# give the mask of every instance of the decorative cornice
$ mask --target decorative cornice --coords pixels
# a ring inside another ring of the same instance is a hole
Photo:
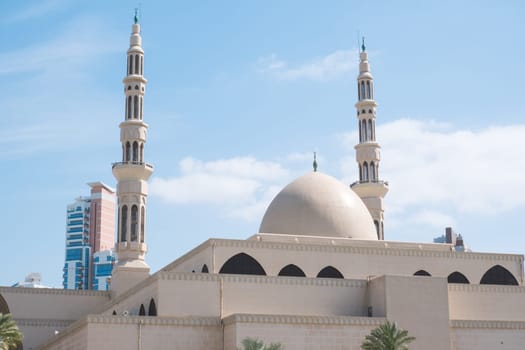
[[[213,326],[213,327],[222,325],[219,317],[165,317],[133,316],[113,316],[91,315],[86,316],[86,322],[89,324],[131,324],[152,325],[175,326]]]
[[[448,284],[449,291],[460,292],[470,292],[493,293],[514,293],[525,294],[525,286],[498,285],[488,285],[466,284]]]
[[[109,300],[110,292],[106,291],[84,290],[75,290],[52,288],[36,288],[14,287],[0,287],[0,293],[10,293],[33,294],[38,294],[59,295],[82,296],[92,296],[107,297]]]
[[[476,320],[450,320],[450,328],[466,328],[489,329],[506,329],[504,330],[513,329],[525,329],[525,321],[498,321]]]
[[[34,319],[18,318],[14,318],[14,320],[18,326],[39,327],[49,327],[66,328],[72,324],[77,320],[70,320],[48,319]]]
[[[342,240],[335,237],[333,240],[319,243],[301,243],[266,241],[250,240],[210,239],[203,244],[215,244],[216,246],[242,248],[259,248],[316,252],[344,253],[368,255],[414,256],[415,257],[431,257],[436,258],[486,260],[486,259],[504,261],[523,261],[523,255],[515,254],[505,254],[485,253],[463,252],[450,251],[441,249],[437,250],[437,246],[432,250],[432,244],[409,243],[403,242],[374,241]]]
[[[349,279],[319,278],[296,277],[274,276],[241,275],[227,274],[213,274],[197,273],[175,272],[158,272],[158,278],[161,280],[187,280],[210,281],[218,281],[222,280],[228,282],[254,283],[263,284],[292,285],[328,286],[331,287],[344,287],[367,288],[367,280]]]
[[[371,317],[330,316],[312,316],[290,315],[274,315],[252,314],[233,314],[223,318],[223,323],[226,325],[237,323],[259,323],[282,324],[295,324],[318,325],[337,325],[343,326],[347,325],[372,326],[382,325],[386,320],[385,318]]]

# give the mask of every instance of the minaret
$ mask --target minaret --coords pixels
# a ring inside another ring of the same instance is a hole
[[[136,12],[130,40],[130,46],[127,52],[127,74],[123,81],[125,97],[125,112],[124,121],[120,123],[120,138],[122,145],[122,161],[113,164],[113,174],[117,180],[118,216],[117,242],[115,247],[117,255],[117,263],[113,271],[113,276],[111,282],[111,288],[116,294],[120,294],[131,287],[149,276],[149,267],[144,260],[147,249],[145,237],[146,204],[148,189],[147,181],[153,172],[153,166],[144,161],[144,150],[148,125],[143,120],[143,101],[147,80],[143,77],[144,67],[144,52],[141,46],[140,27]]]
[[[351,188],[356,192],[366,205],[373,219],[379,240],[384,240],[384,218],[383,199],[388,191],[388,183],[379,179],[380,146],[376,141],[375,125],[377,104],[374,99],[374,89],[373,78],[370,72],[370,67],[368,61],[368,55],[363,39],[360,55],[359,75],[357,79],[358,85],[358,101],[355,105],[357,110],[357,114],[359,129],[359,143],[355,146],[356,152],[356,158],[359,170],[359,180],[352,184]]]

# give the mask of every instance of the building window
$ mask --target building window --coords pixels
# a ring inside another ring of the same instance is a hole
[[[142,120],[143,118],[143,97],[140,97],[140,104],[139,113],[140,111],[139,115],[139,119]]]
[[[140,59],[140,74],[143,75],[143,57],[141,54]]]
[[[362,167],[360,163],[359,166],[359,180],[362,181],[363,181],[362,171]]]
[[[368,121],[367,138],[367,140],[373,141],[372,130],[372,122],[370,118]],[[366,124],[366,121],[365,122]]]
[[[481,279],[480,284],[506,285],[518,285],[516,278],[505,268],[500,265],[495,265],[486,272]]]
[[[149,305],[148,314],[150,316],[157,316],[157,311],[156,304],[153,298],[150,301]]]
[[[133,118],[136,119],[138,118],[138,96],[135,95],[134,97],[133,106]]]
[[[145,308],[143,304],[141,304],[140,307],[139,312],[139,316],[144,316],[146,315]]]
[[[126,113],[127,119],[131,119],[131,111],[132,111],[131,107],[132,101],[132,97],[130,96],[128,96],[127,104],[126,109]]]
[[[371,162],[370,165],[370,180],[373,182],[377,181],[376,180],[376,175],[375,166],[374,162]]]
[[[364,81],[361,81],[361,99],[365,99],[365,88]]]
[[[132,73],[132,66],[133,60],[131,55],[129,56],[128,69],[128,75],[131,75]]]
[[[130,239],[132,242],[137,241],[137,237],[138,219],[138,207],[135,205],[133,205],[131,209],[131,234]]]
[[[342,273],[338,270],[335,268],[331,266],[328,266],[324,268],[318,273],[317,278],[338,278],[343,279],[344,277]]]
[[[126,151],[125,160],[126,162],[130,161],[131,157],[131,147],[130,142],[126,142]]]
[[[145,207],[143,206],[141,206],[141,230],[140,234],[141,236],[141,240],[140,238],[141,243],[144,243],[145,227]]]
[[[10,313],[8,305],[6,301],[3,297],[4,296],[0,295],[0,313],[5,315]]]
[[[448,283],[452,283],[469,284],[469,280],[466,277],[466,276],[459,272],[455,271],[449,275],[447,279]]]
[[[370,99],[371,97],[370,81],[368,81],[366,82],[367,94],[367,98]]]
[[[430,273],[424,270],[420,270],[416,272],[415,271],[414,276],[423,276],[430,277],[431,275]]]
[[[369,178],[368,169],[368,163],[365,161],[363,164],[362,168],[363,170],[363,181],[368,182]]]
[[[283,276],[302,277],[306,277],[306,276],[302,269],[301,269],[297,266],[293,264],[289,264],[282,268],[279,273],[278,276]]]
[[[132,161],[134,162],[138,162],[138,144],[135,140],[135,142],[133,142],[133,151],[132,156],[133,154]]]
[[[134,68],[135,74],[139,74],[139,55],[137,55],[139,54],[135,55],[135,66]]]
[[[379,222],[376,220],[374,220],[374,224],[376,229],[376,233],[378,237],[378,239],[382,239],[380,237],[379,227],[380,229]]]
[[[143,160],[144,146],[144,145],[142,142],[140,145],[139,160],[142,164]]]
[[[227,260],[221,268],[219,273],[224,274],[235,274],[258,275],[266,275],[266,273],[262,266],[259,263],[259,262],[249,255],[244,253],[240,253]]]
[[[209,273],[209,270],[206,264],[204,264],[201,270],[201,273]]]
[[[369,140],[367,138],[367,125],[366,120],[362,120],[362,127],[363,141],[367,142],[365,141]]]
[[[121,242],[126,242],[127,240],[127,225],[128,207],[125,205],[124,205],[121,210]]]

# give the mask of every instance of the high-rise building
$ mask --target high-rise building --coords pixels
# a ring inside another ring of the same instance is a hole
[[[100,279],[95,276],[93,255],[99,252],[106,252],[102,255],[105,260],[108,256],[113,257],[112,249],[114,237],[115,215],[115,190],[100,182],[88,183],[91,188],[91,195],[87,197],[80,197],[67,207],[65,261],[63,272],[63,288],[68,289],[97,289],[106,290],[108,285],[100,283]],[[104,281],[111,275],[111,271],[108,272],[105,266]],[[109,262],[113,262],[115,258],[111,258]]]

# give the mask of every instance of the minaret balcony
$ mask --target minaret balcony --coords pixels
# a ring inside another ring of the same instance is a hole
[[[351,189],[358,194],[361,198],[368,197],[378,197],[383,198],[387,194],[389,189],[389,185],[387,181],[379,180],[361,180],[355,182],[350,185]]]
[[[127,161],[125,162],[118,162],[112,164],[112,171],[115,177],[118,181],[122,180],[135,179],[147,180],[152,174],[154,169],[152,164],[136,161]]]

